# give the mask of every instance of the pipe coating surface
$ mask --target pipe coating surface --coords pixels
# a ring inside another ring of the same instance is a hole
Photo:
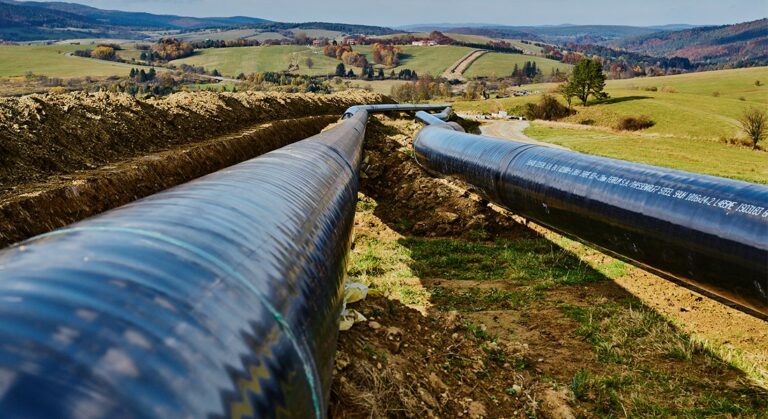
[[[227,417],[326,417],[342,300],[342,292],[359,183],[358,173],[368,112],[364,106],[348,112],[346,120],[326,132],[63,229],[39,236],[0,252],[0,418]],[[371,111],[441,109],[437,106],[414,109],[396,105]]]
[[[426,126],[417,136],[414,145],[418,162],[432,173],[456,177],[475,187],[491,201],[555,230],[591,243],[649,269],[725,299],[758,316],[768,317],[768,186],[582,154],[570,151],[453,131],[442,124]]]

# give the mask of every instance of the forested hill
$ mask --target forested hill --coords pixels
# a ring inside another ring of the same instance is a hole
[[[53,2],[22,2],[11,0],[0,0],[0,17],[3,26],[38,26],[84,28],[95,29],[103,27],[116,27],[158,29],[187,29],[218,26],[244,24],[256,24],[269,22],[263,19],[245,17],[209,18],[198,18],[170,15],[158,15],[147,13],[105,10],[73,3]]]
[[[288,31],[292,29],[320,29],[352,34],[383,35],[396,32],[391,29],[382,27],[350,24],[322,22],[294,23],[274,22],[259,18],[238,16],[232,17],[210,17],[202,18],[109,10],[105,10],[73,3],[0,0],[0,40],[13,41],[24,41],[58,39],[67,39],[83,37],[130,38],[143,38],[142,30],[178,30],[187,32],[202,29],[253,28],[262,31]]]
[[[684,57],[696,62],[745,64],[768,63],[768,17],[759,20],[731,25],[704,27],[672,32],[662,32],[621,39],[611,42],[612,46],[647,55],[669,57]]]

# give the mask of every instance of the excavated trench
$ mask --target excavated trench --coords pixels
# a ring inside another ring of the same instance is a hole
[[[389,101],[383,95],[354,91],[330,95],[262,93],[181,93],[162,99],[139,100],[124,94],[99,93],[95,94],[38,95],[0,99],[0,246],[5,246],[74,222],[249,159],[319,133],[348,107],[360,103],[380,103]]]
[[[20,193],[13,194],[0,200],[0,246],[4,246],[69,224],[233,165],[319,133],[323,128],[337,120],[337,116],[319,116],[276,121],[259,125],[237,133],[130,159],[96,169],[68,175],[53,176],[47,182],[16,188]]]

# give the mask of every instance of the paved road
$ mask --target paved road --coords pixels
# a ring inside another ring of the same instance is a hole
[[[555,148],[568,149],[564,147],[539,141],[529,137],[524,134],[524,130],[530,125],[528,121],[510,120],[503,120],[499,121],[490,121],[481,125],[480,128],[483,135],[512,140],[526,143],[542,145]]]

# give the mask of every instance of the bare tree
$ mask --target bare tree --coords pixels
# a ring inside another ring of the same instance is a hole
[[[742,129],[752,141],[753,145],[753,150],[757,148],[758,142],[764,139],[768,133],[768,118],[765,111],[754,108],[750,108],[745,112],[739,120]]]
[[[314,62],[311,57],[307,57],[305,61],[305,66],[306,64],[307,68],[312,69],[314,65]]]

